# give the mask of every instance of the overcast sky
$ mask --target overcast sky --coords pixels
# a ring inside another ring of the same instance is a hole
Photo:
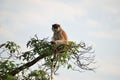
[[[120,80],[120,0],[0,0],[0,44],[9,40],[17,42],[19,45],[24,46],[27,41],[36,34],[37,34],[40,39],[44,38],[49,37],[49,41],[51,39],[52,35],[51,25],[55,23],[59,23],[66,32],[68,36],[70,41],[81,42],[79,41],[84,41],[89,44],[93,45],[95,52],[97,64],[95,65],[100,66],[96,69],[96,73],[92,72],[85,72],[81,73],[77,72],[74,72],[70,70],[62,69],[59,71],[59,75],[55,76],[55,80]]]

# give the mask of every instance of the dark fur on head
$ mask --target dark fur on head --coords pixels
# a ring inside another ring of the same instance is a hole
[[[53,24],[52,27],[53,32],[58,32],[61,28],[59,24]]]
[[[53,24],[52,26],[53,28],[57,28],[61,26],[58,24]]]

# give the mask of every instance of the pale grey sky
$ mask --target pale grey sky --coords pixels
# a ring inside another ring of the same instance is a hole
[[[120,0],[0,0],[0,43],[7,42],[5,41],[11,40],[9,41],[14,41],[23,46],[25,46],[25,43],[32,37],[37,33],[38,37],[42,39],[42,38],[49,37],[50,40],[52,36],[51,25],[55,23],[59,23],[67,33],[69,37],[69,40],[78,42],[83,41],[84,41],[89,44],[92,44],[95,50],[95,52],[97,64],[99,66],[95,73],[91,72],[86,72],[82,73],[76,72],[70,71],[72,70],[61,69],[58,76],[55,76],[55,80],[120,80],[120,34],[120,4]]]

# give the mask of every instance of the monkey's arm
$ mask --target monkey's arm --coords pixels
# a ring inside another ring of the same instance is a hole
[[[60,40],[56,40],[55,42],[57,45],[66,44],[68,45],[68,39],[67,35],[63,30],[61,34],[61,39]]]
[[[62,38],[67,41],[68,41],[68,38],[66,33],[65,32],[64,30],[62,33]]]
[[[67,35],[63,30],[63,34],[62,32],[64,39],[64,40],[68,46],[68,36]]]

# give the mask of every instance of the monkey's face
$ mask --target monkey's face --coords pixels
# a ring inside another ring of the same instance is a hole
[[[59,24],[56,24],[52,25],[52,28],[53,32],[59,32],[60,30],[60,25]]]

